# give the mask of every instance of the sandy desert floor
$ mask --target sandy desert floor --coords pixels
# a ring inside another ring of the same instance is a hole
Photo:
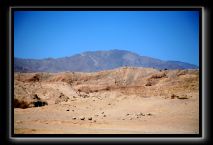
[[[17,134],[154,134],[199,134],[199,70],[164,70],[160,71],[155,69],[147,68],[129,68],[121,68],[93,73],[68,72],[58,73],[14,73],[14,98],[20,103],[14,107],[14,133]],[[35,102],[47,102],[44,106],[37,107]],[[22,106],[24,102],[25,107]]]

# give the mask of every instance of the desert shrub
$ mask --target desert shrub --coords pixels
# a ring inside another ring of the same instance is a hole
[[[30,103],[30,107],[36,107],[48,105],[48,103],[44,101],[42,101],[42,99],[36,94],[35,93],[32,97],[33,101]]]
[[[48,105],[48,103],[43,101],[35,101],[37,102],[33,102],[34,107],[39,107],[43,106]]]
[[[20,108],[24,109],[29,107],[29,104],[27,102],[18,100],[19,99],[14,99],[14,105],[13,103],[15,109],[16,108]]]
[[[34,107],[38,107],[47,105],[49,104],[45,101],[42,101],[38,96],[37,94],[34,94],[31,99],[31,101],[28,100],[27,102],[22,100],[19,100],[15,98],[14,101],[14,106],[13,104],[14,108],[22,108],[22,109]]]

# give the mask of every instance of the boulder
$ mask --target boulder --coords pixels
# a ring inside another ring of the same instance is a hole
[[[85,117],[81,116],[80,119],[81,120],[85,120]]]

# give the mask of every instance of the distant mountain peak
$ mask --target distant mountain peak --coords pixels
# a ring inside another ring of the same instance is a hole
[[[105,70],[112,69],[124,66],[143,67],[147,67],[159,69],[195,69],[199,68],[195,65],[193,65],[188,63],[177,61],[164,61],[159,59],[153,58],[146,56],[141,56],[133,52],[127,50],[113,49],[112,50],[104,51],[88,51],[71,56],[67,57],[59,58],[55,58],[55,59],[50,57],[45,59],[25,59],[15,58],[14,61],[14,71],[23,72],[55,72],[70,71],[91,72]]]

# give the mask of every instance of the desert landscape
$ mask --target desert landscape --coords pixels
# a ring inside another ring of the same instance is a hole
[[[93,72],[76,72],[72,71],[52,73],[44,72],[14,72],[14,133],[17,134],[199,134],[199,69],[177,69],[171,70],[140,67],[120,67],[118,68]]]

